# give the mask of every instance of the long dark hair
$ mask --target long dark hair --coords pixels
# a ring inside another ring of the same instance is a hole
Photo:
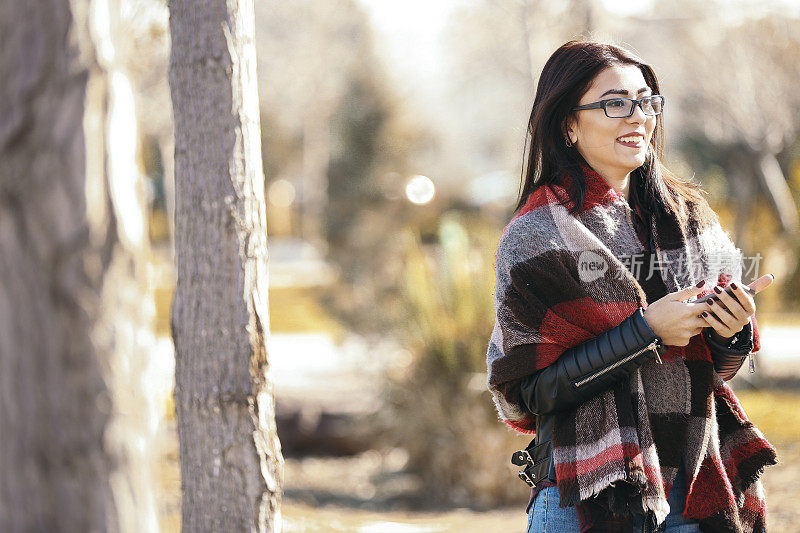
[[[573,178],[567,186],[570,198],[575,200],[569,212],[574,213],[582,208],[585,199],[586,185],[580,168],[580,164],[587,164],[574,145],[569,147],[564,144],[568,118],[594,79],[602,70],[613,65],[635,65],[640,69],[647,84],[655,94],[660,94],[659,83],[653,69],[635,54],[615,44],[575,38],[560,46],[549,58],[542,70],[528,124],[528,133],[531,137],[531,144],[528,151],[526,138],[527,164],[523,164],[524,178],[515,211],[519,211],[526,203],[530,194],[541,185],[559,183],[563,174],[567,174]],[[660,215],[668,210],[680,214],[679,199],[693,203],[702,201],[703,190],[695,183],[681,179],[668,170],[661,161],[663,150],[663,115],[658,115],[644,164],[633,171],[637,174],[631,192],[647,214]]]

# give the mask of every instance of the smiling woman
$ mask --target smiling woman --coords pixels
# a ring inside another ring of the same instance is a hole
[[[753,295],[742,288],[743,258],[695,183],[677,178],[661,163],[663,98],[654,70],[631,52],[613,44],[581,40],[567,42],[554,52],[541,72],[528,127],[532,140],[517,214],[504,229],[496,254],[495,325],[487,352],[488,384],[500,418],[518,432],[536,435],[526,449],[514,453],[512,462],[524,468],[518,474],[532,489],[528,509],[528,531],[660,531],[689,533],[704,530],[737,533],[766,530],[766,503],[760,477],[764,466],[777,463],[774,448],[748,419],[728,384],[746,356],[759,350]],[[755,294],[773,282],[768,274],[750,284]],[[716,303],[698,302],[693,298],[713,293]]]

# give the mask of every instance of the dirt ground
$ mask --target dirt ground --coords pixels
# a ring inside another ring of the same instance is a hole
[[[527,490],[520,482],[520,506],[483,512],[464,509],[437,509],[418,510],[427,506],[415,496],[416,484],[413,477],[402,473],[403,453],[397,449],[383,454],[371,451],[352,457],[287,459],[285,465],[284,497],[282,507],[283,529],[286,533],[315,532],[401,533],[434,532],[491,532],[522,531],[525,525],[524,504],[527,500]],[[769,510],[768,518],[770,530],[785,532],[800,532],[800,507],[796,504],[800,483],[800,443],[774,443],[781,463],[767,468],[763,478]],[[160,490],[159,507],[162,532],[178,532],[180,528],[180,489],[177,440],[173,439],[171,447],[165,450]]]
[[[407,491],[413,489],[414,481],[392,472],[392,467],[367,453],[357,457],[340,459],[311,459],[287,461],[285,473],[286,479],[284,502],[284,531],[292,532],[341,531],[378,532],[403,531],[470,532],[483,533],[490,532],[523,531],[525,524],[524,506],[527,501],[528,490],[520,483],[521,498],[523,502],[520,507],[479,512],[464,509],[414,512],[410,506],[417,504]],[[763,478],[768,506],[768,521],[770,530],[785,532],[800,532],[800,509],[797,504],[798,490],[800,483],[800,444],[784,446],[775,444],[781,463],[767,468]]]

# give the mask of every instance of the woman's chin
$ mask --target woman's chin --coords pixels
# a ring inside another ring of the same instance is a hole
[[[619,158],[620,166],[628,166],[632,170],[638,167],[645,163],[646,157],[646,152],[643,150],[639,152],[634,154],[628,154]]]

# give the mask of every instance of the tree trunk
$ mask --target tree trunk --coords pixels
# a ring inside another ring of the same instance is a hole
[[[154,285],[149,278],[150,245],[143,169],[139,157],[139,138],[133,84],[126,65],[130,51],[124,40],[130,21],[126,16],[144,3],[137,0],[94,0],[90,3],[76,2],[76,18],[85,41],[85,60],[91,67],[86,99],[86,136],[90,159],[86,177],[89,205],[90,232],[93,241],[104,243],[106,261],[101,292],[102,310],[93,333],[94,344],[104,356],[104,377],[111,395],[112,415],[105,434],[105,447],[112,464],[109,476],[117,517],[111,528],[122,533],[157,533],[159,529],[155,490],[154,461],[162,404],[145,378],[156,357],[154,333],[155,317]]]
[[[302,204],[301,233],[304,240],[314,245],[324,256],[327,252],[326,217],[328,210],[328,175],[331,152],[330,118],[331,108],[324,96],[320,94],[314,104],[310,104],[305,111],[303,119],[303,144],[301,200]]]
[[[69,2],[34,0],[27,2],[0,2],[0,238],[0,473],[0,531],[102,531],[115,522],[108,480],[108,460],[103,450],[103,436],[110,410],[110,399],[103,380],[100,357],[89,337],[100,312],[100,289],[107,262],[107,243],[93,243],[87,218],[86,155],[83,122],[88,69],[82,61]]]
[[[780,166],[774,154],[765,150],[757,155],[759,177],[768,193],[769,198],[775,208],[776,213],[782,229],[789,236],[790,240],[794,240],[798,232],[798,209],[793,199],[793,195]]]
[[[280,507],[283,461],[275,427],[273,394],[266,347],[268,333],[266,211],[262,165],[254,38],[254,7],[252,1],[226,3],[222,0],[169,0],[171,37],[170,81],[175,128],[175,246],[177,281],[171,319],[176,351],[176,376],[175,399],[179,432],[182,485],[183,531],[280,531]]]

